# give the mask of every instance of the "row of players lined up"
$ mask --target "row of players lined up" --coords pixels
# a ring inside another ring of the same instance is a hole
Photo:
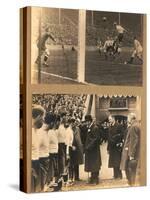
[[[48,112],[46,114],[42,106],[34,106],[32,110],[32,191],[38,191],[61,190],[63,184],[71,184],[75,181],[80,181],[79,172],[79,165],[84,163],[84,171],[90,173],[89,184],[99,184],[99,172],[102,164],[101,159],[100,146],[103,140],[101,136],[102,135],[102,129],[97,125],[90,115],[85,116],[85,121],[83,122],[70,117],[68,118],[64,112],[61,116]],[[113,179],[122,179],[122,170],[125,170],[129,185],[134,185],[135,181],[137,162],[139,157],[140,129],[136,119],[136,115],[132,113],[128,117],[128,129],[121,124],[116,123],[115,118],[110,115],[109,120],[108,146],[107,148],[109,155],[108,167],[113,168]],[[85,154],[85,159],[83,163],[83,154]]]

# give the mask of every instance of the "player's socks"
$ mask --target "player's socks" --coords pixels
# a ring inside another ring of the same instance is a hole
[[[47,62],[48,58],[48,56],[46,54],[44,57],[44,62]]]
[[[39,56],[38,57],[35,62],[37,64],[39,64],[40,59]]]
[[[139,59],[141,63],[142,65],[143,63],[143,59],[139,58]]]
[[[101,50],[99,48],[99,53],[101,56]]]
[[[48,66],[48,63],[46,62],[43,63],[45,64],[43,65]]]
[[[131,57],[129,61],[126,63],[131,64],[133,63],[133,61],[134,57]]]

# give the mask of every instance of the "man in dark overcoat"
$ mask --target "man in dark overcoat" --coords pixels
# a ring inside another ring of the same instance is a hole
[[[81,141],[83,145],[83,150],[85,145],[87,134],[87,125],[85,121],[82,121],[79,126],[80,129],[80,133]]]
[[[128,182],[128,183],[130,186],[134,186],[135,184],[136,175],[137,167],[139,159],[140,149],[140,136],[141,132],[139,124],[136,119],[136,115],[134,113],[130,113],[128,116],[128,129],[126,139],[124,143],[124,147],[123,147],[121,163],[120,168],[125,171]]]
[[[100,144],[100,135],[98,126],[96,125],[91,116],[92,115],[87,115],[85,116],[85,120],[87,123],[87,127],[88,127],[87,131],[87,135],[85,145],[85,171],[87,172],[91,172],[91,175],[89,183],[94,184],[98,184],[99,182],[99,171],[102,163],[101,162]]]
[[[73,135],[73,139],[71,151],[70,154],[71,152],[71,157],[72,159],[70,161],[71,177],[73,179],[76,181],[80,181],[81,180],[79,176],[79,165],[83,164],[83,146],[81,140],[80,133],[79,124],[78,120],[72,119],[72,125]]]
[[[107,150],[109,155],[108,166],[109,168],[113,168],[113,178],[115,179],[122,178],[122,173],[120,169],[121,155],[122,154],[123,138],[124,134],[123,127],[122,125],[117,123],[115,120],[114,116],[109,116],[109,122],[110,124],[108,138],[108,143]]]

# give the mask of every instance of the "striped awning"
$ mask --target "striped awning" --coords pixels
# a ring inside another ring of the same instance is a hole
[[[121,95],[123,94],[119,95],[120,94],[115,95],[111,95],[105,94],[107,95],[104,94],[102,95],[98,95],[98,97],[102,98],[106,98],[119,97],[126,97],[124,98],[129,97],[136,97],[133,95]]]

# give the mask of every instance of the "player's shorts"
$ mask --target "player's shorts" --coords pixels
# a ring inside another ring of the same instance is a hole
[[[106,52],[114,52],[114,47],[113,46],[109,46],[106,48]]]
[[[123,33],[119,33],[118,36],[119,43],[120,42],[122,42],[123,38]]]
[[[140,51],[134,50],[132,54],[133,59],[135,56],[136,56],[140,58],[142,58],[142,51]]]
[[[45,51],[45,53],[48,57],[50,55],[50,51],[46,48]]]
[[[40,50],[41,51],[45,51],[46,49],[46,48],[45,44],[41,45],[42,44],[38,43],[37,46]]]
[[[97,46],[97,49],[101,51],[103,50],[103,47],[101,46]]]

